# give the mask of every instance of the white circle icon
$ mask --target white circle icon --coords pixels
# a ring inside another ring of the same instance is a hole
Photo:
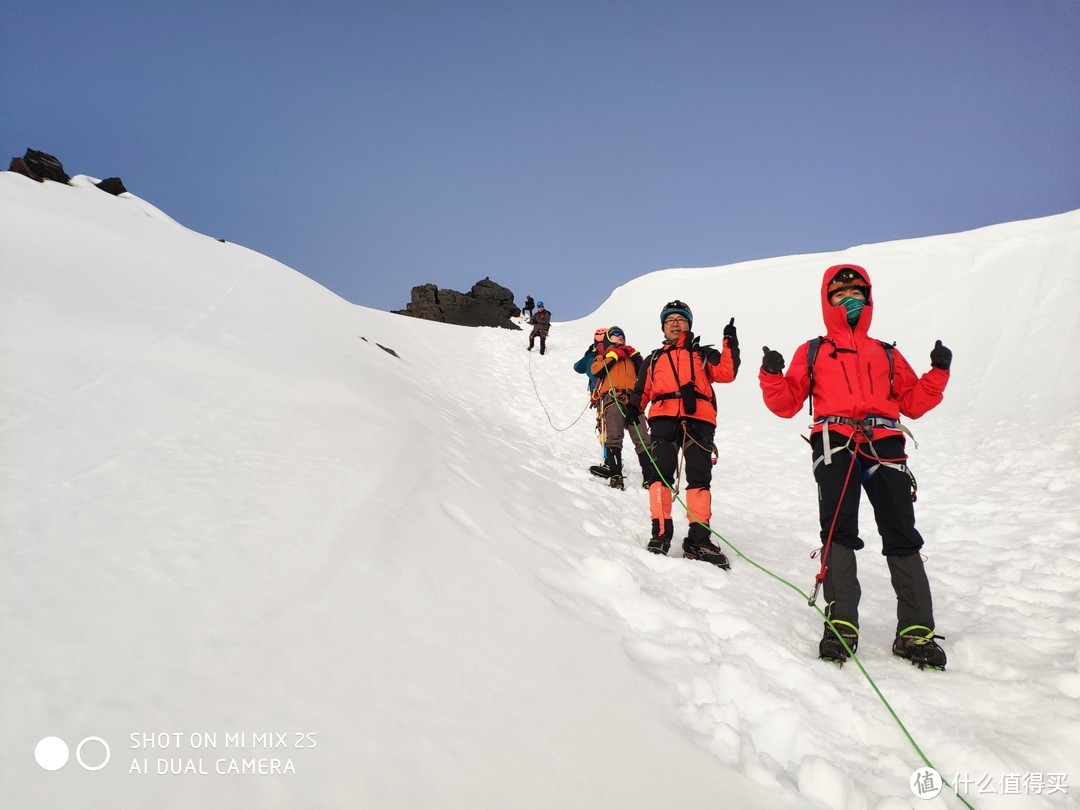
[[[85,770],[92,771],[96,771],[105,767],[108,763],[111,757],[111,750],[105,740],[99,737],[87,737],[80,742],[76,750],[76,758],[78,762]],[[99,764],[88,764],[83,758],[83,748],[89,742],[94,742],[99,743],[104,748],[103,757]]]
[[[57,737],[45,737],[35,747],[35,759],[41,768],[48,771],[56,771],[64,767],[69,758],[69,750],[67,744],[61,739]]]
[[[912,793],[917,797],[924,800],[929,800],[938,796],[942,789],[943,782],[939,773],[931,768],[924,768],[914,771],[909,782]]]

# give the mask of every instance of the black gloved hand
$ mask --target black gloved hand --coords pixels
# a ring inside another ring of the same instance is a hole
[[[930,357],[932,367],[947,370],[950,368],[952,360],[952,351],[943,345],[941,340],[937,340],[934,348],[931,352]]]
[[[704,360],[708,363],[714,365],[719,364],[721,357],[721,351],[712,345],[705,345],[697,347],[697,348]]]
[[[623,407],[623,412],[625,416],[626,422],[628,425],[637,423],[640,415],[640,410],[637,405],[627,402]]]
[[[775,350],[770,350],[768,346],[763,346],[763,352],[762,369],[768,373],[773,374],[777,374],[781,373],[785,366],[785,361],[781,353]]]
[[[736,328],[734,324],[734,317],[732,317],[728,324],[723,329],[723,336],[728,339],[730,345],[737,345],[738,342]]]

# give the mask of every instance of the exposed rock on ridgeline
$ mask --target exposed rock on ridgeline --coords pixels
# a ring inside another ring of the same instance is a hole
[[[511,320],[520,316],[521,311],[514,303],[514,295],[512,291],[486,278],[473,286],[470,292],[464,293],[446,289],[439,289],[433,284],[420,285],[412,289],[411,301],[404,310],[394,311],[395,313],[417,318],[465,326],[491,326],[517,330],[521,328]]]

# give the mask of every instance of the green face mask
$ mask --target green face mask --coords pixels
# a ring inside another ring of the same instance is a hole
[[[848,297],[841,300],[840,304],[845,307],[847,314],[847,321],[849,325],[853,327],[857,323],[863,308],[866,302],[856,298]]]

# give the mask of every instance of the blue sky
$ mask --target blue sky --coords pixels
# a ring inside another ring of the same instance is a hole
[[[412,285],[428,283],[465,291],[484,276],[545,301],[558,321],[581,317],[596,308],[618,284],[660,268],[714,265],[949,232],[1080,209],[1080,4],[1072,0],[849,2],[206,2],[166,3],[7,1],[0,48],[0,160],[34,148],[57,155],[70,173],[121,177],[131,191],[195,230],[245,245],[287,263],[351,301],[379,309],[404,308]]]

